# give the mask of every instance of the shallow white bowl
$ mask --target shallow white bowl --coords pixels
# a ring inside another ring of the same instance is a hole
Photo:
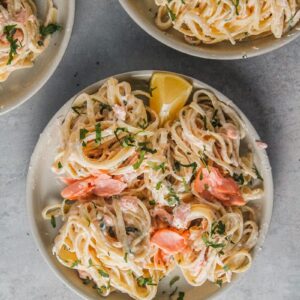
[[[287,44],[296,38],[300,36],[300,24],[299,24],[281,38],[277,39],[271,35],[269,36],[246,40],[239,42],[235,45],[232,45],[228,42],[224,42],[211,45],[207,45],[203,44],[198,46],[191,45],[185,42],[182,34],[173,29],[166,31],[162,31],[156,27],[154,20],[155,12],[158,10],[153,0],[118,0],[132,19],[145,31],[154,38],[168,46],[186,54],[209,59],[217,59],[228,60],[246,58],[257,56],[277,49]]]
[[[74,21],[75,7],[75,0],[69,0],[65,1],[61,0],[54,0],[54,3],[58,10],[58,23],[64,27],[62,31],[53,35],[47,48],[36,60],[32,68],[14,71],[6,81],[0,84],[0,115],[17,107],[34,95],[47,81],[54,72],[61,60],[64,54],[70,39],[71,34]],[[44,19],[47,7],[47,1],[43,0],[35,0],[38,10],[38,15],[40,19]]]
[[[61,202],[60,193],[62,186],[55,177],[50,169],[54,158],[58,143],[58,119],[64,116],[71,107],[75,96],[71,99],[55,114],[42,133],[33,153],[30,164],[27,179],[27,206],[32,232],[41,253],[51,268],[60,279],[70,288],[83,298],[94,299],[99,299],[99,297],[93,289],[82,284],[75,271],[62,266],[52,254],[53,241],[61,225],[58,219],[57,229],[53,229],[49,221],[43,220],[41,213],[44,207],[47,205]],[[255,141],[259,139],[259,136],[244,114],[231,101],[218,91],[202,82],[192,78],[180,75],[192,83],[195,89],[204,88],[213,91],[220,100],[232,106],[239,114],[245,123],[247,130],[247,141],[255,151],[255,161],[264,178],[265,192],[264,199],[258,203],[259,209],[260,233],[257,245],[253,251],[254,258],[258,251],[262,246],[266,235],[271,218],[273,202],[273,184],[271,170],[268,158],[265,150],[257,149]],[[189,286],[182,278],[178,284],[180,290],[185,291],[185,300],[196,300],[207,299],[225,291],[229,287],[233,286],[241,276],[236,276],[231,284],[225,285],[220,290],[215,284],[207,283],[200,287],[196,288]],[[136,71],[122,74],[114,76],[119,80],[128,80],[138,86],[142,85],[145,81],[149,82],[151,76],[154,71]],[[160,283],[160,289],[157,299],[168,300],[168,292],[164,295],[160,294],[163,290],[167,291],[170,289],[168,284],[170,279],[176,274],[180,275],[177,269]],[[92,85],[80,92],[94,93],[101,86],[106,79],[104,79]],[[113,300],[121,300],[130,299],[128,295],[117,293],[113,293],[106,299]]]

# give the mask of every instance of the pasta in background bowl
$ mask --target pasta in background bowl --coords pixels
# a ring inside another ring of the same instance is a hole
[[[193,85],[193,101],[181,110],[179,118],[159,129],[157,115],[138,100],[149,96],[149,82],[153,71],[142,71],[119,75],[91,86],[66,103],[52,119],[42,134],[31,159],[27,183],[27,205],[33,232],[42,254],[55,272],[63,281],[80,295],[92,299],[97,299],[97,291],[111,299],[128,299],[127,295],[111,292],[117,289],[137,299],[151,299],[155,296],[159,280],[158,293],[159,299],[167,299],[177,286],[175,297],[185,294],[185,299],[204,299],[224,290],[240,277],[239,273],[246,270],[262,244],[266,235],[272,212],[273,189],[271,171],[266,152],[258,146],[259,137],[243,113],[227,98],[209,86],[194,79],[182,76]],[[203,126],[218,139],[217,128],[232,129],[231,122],[240,129],[242,139],[246,146],[243,152],[253,149],[253,155],[233,164],[237,142],[227,148],[233,153],[223,161],[225,153],[210,152],[209,145],[205,146],[205,154],[197,154],[203,145],[191,135],[190,149],[183,156],[180,123],[184,126],[185,120],[192,122],[199,113],[206,116],[195,120],[199,126]],[[200,225],[211,229],[195,240],[201,244],[189,244],[194,250],[198,247],[206,249],[209,260],[224,267],[198,274],[193,272],[194,257],[179,252],[185,237],[190,240],[204,233],[198,231]],[[232,174],[238,169],[249,175],[242,176],[245,189],[236,190],[232,179],[222,179],[213,165],[222,163],[222,169]],[[234,191],[211,190],[200,184],[202,180],[209,183],[210,175],[225,181]],[[163,237],[167,229],[161,227],[161,218],[175,229],[166,232],[179,242],[175,244],[178,251],[169,249]],[[168,264],[161,264],[161,251],[172,254]],[[208,199],[212,196],[219,198],[221,202],[199,201],[201,197]],[[178,141],[174,144],[162,141],[170,136],[166,130]],[[189,223],[189,233],[179,237],[185,225],[181,223]],[[119,87],[118,100],[115,100],[113,89]],[[186,164],[186,155],[191,156],[194,164]],[[219,289],[220,282],[233,281]],[[67,187],[57,181],[57,175],[66,183]],[[57,130],[62,127],[62,139],[58,137]],[[218,261],[218,255],[224,255],[225,260]],[[96,285],[87,287],[92,278]],[[110,185],[109,191],[103,185],[103,181]],[[61,194],[70,200],[62,202]],[[87,201],[71,202],[86,197]],[[54,216],[63,215],[63,222]],[[233,236],[231,242],[227,239],[231,232]],[[73,269],[78,270],[83,283]],[[239,266],[239,259],[247,263]],[[124,117],[121,107],[128,112]],[[206,221],[198,225],[199,218]],[[88,245],[83,241],[95,241]],[[100,158],[95,166],[95,157]],[[224,197],[229,192],[233,197]],[[161,207],[168,207],[163,213]],[[168,213],[173,211],[171,220]],[[197,287],[192,288],[186,281]],[[117,101],[115,105],[108,101]],[[263,182],[254,183],[263,178]]]
[[[41,88],[49,78],[55,70],[65,51],[70,38],[74,19],[75,7],[75,1],[32,1],[30,0],[6,1],[1,2],[0,26],[3,25],[0,29],[2,34],[0,41],[0,114],[5,113],[23,103]]]
[[[203,2],[203,9],[197,8],[202,4],[198,1],[189,1],[174,0],[170,1],[160,0],[145,0],[141,1],[127,0],[120,0],[121,4],[134,21],[153,37],[172,48],[191,55],[205,58],[216,59],[238,59],[251,57],[266,53],[276,49],[290,42],[300,35],[299,16],[300,18],[299,4],[296,0],[283,2],[286,7],[282,7],[275,1],[265,1],[264,6],[261,13],[258,7],[253,1],[253,11],[241,1],[211,1]],[[240,18],[241,13],[246,15],[246,11],[249,11],[248,16]],[[270,16],[272,11],[275,11],[274,18]],[[212,10],[214,12],[213,16],[209,17]],[[202,11],[200,15],[198,11]],[[251,27],[251,31],[247,30]]]

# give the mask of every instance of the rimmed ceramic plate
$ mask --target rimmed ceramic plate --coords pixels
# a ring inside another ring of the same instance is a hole
[[[232,45],[228,42],[224,42],[211,45],[206,45],[204,44],[197,46],[190,45],[185,42],[182,34],[173,29],[166,31],[162,31],[156,27],[154,20],[157,8],[153,0],[118,0],[129,15],[143,30],[156,39],[166,45],[181,52],[194,56],[210,59],[218,59],[227,60],[247,58],[264,54],[277,49],[287,44],[300,36],[300,24],[298,24],[281,38],[277,39],[271,35],[269,36],[246,40],[239,42],[235,45]]]
[[[71,289],[84,298],[93,299],[99,299],[99,297],[93,289],[84,285],[77,275],[75,271],[62,266],[52,254],[53,241],[61,225],[58,221],[56,229],[53,229],[49,221],[43,220],[41,213],[44,207],[57,202],[61,202],[60,193],[62,186],[58,181],[55,175],[50,170],[58,144],[58,137],[57,132],[59,123],[70,108],[75,97],[71,99],[55,114],[42,133],[33,153],[30,164],[27,179],[27,208],[33,234],[40,251],[51,268],[59,278]],[[254,258],[263,244],[271,218],[273,201],[273,186],[271,170],[268,158],[265,150],[257,149],[255,141],[259,139],[259,136],[244,114],[235,106],[235,104],[218,91],[204,83],[192,78],[186,76],[180,75],[192,83],[195,89],[204,88],[208,89],[214,92],[220,100],[232,106],[239,114],[245,123],[247,130],[247,141],[255,151],[255,161],[264,178],[265,194],[263,199],[255,204],[258,208],[258,213],[260,225],[260,232],[258,241],[253,253]],[[185,300],[199,300],[209,298],[223,292],[229,287],[233,287],[241,276],[236,276],[231,284],[225,285],[220,289],[215,284],[207,283],[200,287],[196,288],[189,286],[182,278],[178,284],[180,290],[185,291]],[[119,80],[126,80],[131,82],[133,86],[139,87],[144,86],[146,82],[149,82],[154,71],[136,71],[113,76]],[[157,299],[167,300],[170,288],[168,282],[179,271],[177,269],[161,282]],[[102,84],[106,79],[98,82],[92,85],[80,92],[94,93]],[[127,295],[115,292],[106,299],[113,300],[120,300],[131,299]],[[163,290],[167,293],[162,294]]]
[[[69,0],[65,1],[59,0],[53,0],[54,4],[58,10],[58,18],[57,22],[63,27],[62,31],[53,35],[47,48],[36,60],[32,68],[14,71],[5,82],[0,83],[0,115],[9,111],[19,106],[35,94],[49,79],[56,69],[64,54],[70,39],[74,21],[75,9],[75,0]],[[47,1],[43,0],[35,0],[38,10],[38,17],[43,20],[47,10]]]

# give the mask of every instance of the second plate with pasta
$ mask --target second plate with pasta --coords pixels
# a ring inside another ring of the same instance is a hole
[[[145,71],[117,75],[101,81],[87,88],[65,104],[52,119],[42,134],[31,159],[27,183],[27,200],[29,217],[34,235],[43,256],[59,278],[82,297],[93,299],[105,296],[112,300],[117,299],[204,299],[222,292],[235,283],[250,267],[265,238],[272,213],[273,194],[272,175],[264,144],[243,113],[226,97],[211,87],[195,79],[173,73]]]
[[[71,36],[75,12],[75,0],[66,1],[46,0],[41,1],[37,0],[8,0],[6,1],[0,1],[0,115],[13,109],[23,103],[36,93],[46,82],[54,72],[64,54]]]
[[[283,1],[283,2],[270,0],[258,1],[235,0],[227,1],[207,1],[189,0],[185,1],[179,0],[119,0],[122,5],[132,19],[148,33],[161,42],[175,49],[188,54],[200,57],[214,59],[240,59],[259,55],[269,52],[289,43],[300,35],[299,27],[300,9],[300,0]]]

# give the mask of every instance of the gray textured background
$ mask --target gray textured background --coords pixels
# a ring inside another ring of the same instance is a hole
[[[261,136],[269,145],[268,153],[272,164],[275,188],[275,203],[271,227],[263,249],[253,267],[236,287],[227,292],[221,299],[300,299],[300,171],[300,43],[299,39],[286,47],[264,56],[241,61],[211,61],[190,57],[170,49],[148,36],[129,19],[116,0],[77,0],[76,19],[72,38],[63,60],[49,82],[27,103],[0,118],[0,299],[78,299],[78,297],[62,284],[50,270],[38,252],[30,232],[25,205],[25,181],[29,160],[40,133],[54,113],[72,96],[87,85],[107,76],[131,70],[153,69],[170,70],[192,76],[214,86],[234,101],[246,114]]]

